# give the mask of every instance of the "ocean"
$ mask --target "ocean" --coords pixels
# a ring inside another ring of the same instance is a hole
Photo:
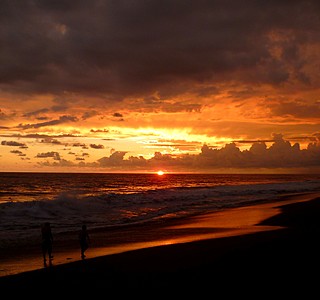
[[[220,174],[165,174],[161,176],[153,174],[81,173],[5,173],[0,173],[0,249],[13,246],[18,243],[38,238],[40,225],[46,221],[50,222],[56,233],[77,231],[84,222],[90,229],[101,228],[109,228],[157,221],[164,219],[181,217],[276,200],[283,196],[304,193],[320,192],[320,175],[306,175]]]

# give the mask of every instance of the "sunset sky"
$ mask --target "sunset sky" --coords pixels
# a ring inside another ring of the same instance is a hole
[[[263,0],[228,1],[124,0],[57,1],[49,0],[2,0],[0,7],[0,171],[93,172],[154,172],[160,169],[167,172],[320,172],[320,1],[267,1]]]

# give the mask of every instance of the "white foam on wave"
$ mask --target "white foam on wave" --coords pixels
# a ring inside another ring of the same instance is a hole
[[[63,192],[53,199],[46,199],[23,202],[9,202],[0,204],[0,247],[4,247],[11,243],[15,243],[16,239],[26,239],[38,236],[41,223],[49,221],[56,232],[73,231],[79,229],[79,224],[86,222],[91,228],[126,225],[141,222],[151,221],[160,218],[184,215],[251,204],[268,200],[273,200],[280,195],[305,192],[311,192],[320,189],[319,181],[303,181],[297,182],[231,185],[195,188],[177,188],[161,189],[129,194],[103,193],[89,196],[80,195],[75,192]]]

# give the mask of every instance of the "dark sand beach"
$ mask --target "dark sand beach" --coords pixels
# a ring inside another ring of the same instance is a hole
[[[174,295],[186,296],[197,295],[202,299],[204,294],[212,298],[226,298],[230,296],[252,296],[256,299],[273,296],[303,296],[307,299],[319,291],[320,248],[319,244],[320,230],[320,198],[316,195],[305,195],[300,197],[287,198],[283,201],[228,210],[177,220],[169,224],[158,223],[148,227],[141,226],[137,228],[112,234],[104,232],[96,233],[96,237],[110,236],[104,240],[106,244],[116,240],[118,246],[130,251],[100,256],[98,255],[104,245],[88,248],[86,260],[77,260],[50,266],[7,276],[0,277],[0,287],[3,292],[8,290],[12,294],[24,292],[33,294],[46,289],[51,294],[69,291],[76,295],[86,293],[93,295],[105,292],[107,298],[111,298],[130,295],[152,298]],[[124,240],[132,240],[136,246],[125,248]],[[151,247],[139,249],[143,243]],[[69,249],[75,252],[71,255],[79,255],[76,249]],[[153,243],[147,243],[153,235]]]

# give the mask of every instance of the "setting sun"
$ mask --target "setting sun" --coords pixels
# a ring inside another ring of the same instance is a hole
[[[314,247],[320,231],[320,38],[320,0],[296,1],[178,1],[141,0],[129,1],[96,0],[86,1],[59,1],[40,0],[18,1],[0,0],[0,140],[0,285],[11,291],[31,290],[33,281],[43,288],[55,287],[60,292],[82,285],[90,292],[106,281],[109,293],[118,293],[119,287],[124,291],[153,292],[153,287],[163,287],[178,293],[212,291],[210,283],[214,282],[215,294],[233,286],[258,286],[275,293],[296,291],[317,293],[317,287],[310,289],[314,280],[312,267],[320,265],[319,247]],[[298,284],[288,289],[282,278]],[[267,281],[269,274],[276,284],[274,291]],[[83,241],[78,238],[87,226]],[[245,267],[246,276],[241,276]]]

